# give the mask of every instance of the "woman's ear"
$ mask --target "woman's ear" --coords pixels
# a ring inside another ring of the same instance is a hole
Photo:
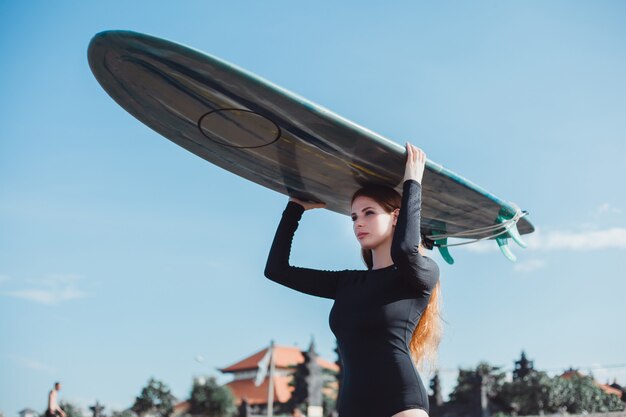
[[[392,212],[393,214],[393,226],[395,226],[396,225],[399,214],[400,209],[396,209]]]

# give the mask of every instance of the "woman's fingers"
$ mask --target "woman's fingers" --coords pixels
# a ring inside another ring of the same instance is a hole
[[[423,150],[419,148],[415,147],[417,156],[417,160],[421,161],[419,162],[424,162],[425,160],[425,154]]]
[[[404,180],[413,179],[421,183],[423,173],[425,166],[426,156],[423,150],[413,145],[406,141],[407,157],[405,171]]]
[[[424,162],[426,158],[423,150],[407,142],[406,144],[407,152],[407,160],[412,161],[417,161]]]
[[[416,155],[415,151],[415,147],[411,144],[407,142],[407,160],[410,161],[415,161]]]
[[[301,200],[295,197],[290,197],[289,200],[295,202],[300,205],[306,210],[308,210],[316,208],[322,208],[326,207],[326,203],[320,202],[309,202]]]

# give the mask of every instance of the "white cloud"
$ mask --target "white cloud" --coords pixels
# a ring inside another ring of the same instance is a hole
[[[26,368],[47,373],[54,373],[55,369],[47,365],[33,359],[25,357],[19,356],[13,356],[13,359],[22,366]]]
[[[531,272],[542,268],[546,265],[545,261],[538,259],[533,259],[526,261],[514,264],[514,270],[520,272]]]
[[[626,228],[611,228],[603,230],[587,230],[579,232],[567,231],[566,230],[545,232],[538,230],[533,234],[521,236],[528,245],[527,250],[536,251],[585,251],[611,249],[626,249]],[[495,241],[491,240],[461,246],[459,247],[475,253],[485,253],[498,251],[498,247]],[[517,246],[511,239],[509,244],[513,249]]]
[[[540,239],[534,249],[547,250],[573,250],[575,251],[609,249],[626,249],[626,228],[614,228],[605,230],[578,232],[558,231],[548,233]]]
[[[61,289],[45,289],[21,290],[5,292],[4,294],[11,297],[20,298],[41,303],[50,305],[74,299],[84,298],[86,294],[82,291],[71,288],[65,288]]]
[[[80,299],[86,297],[87,293],[77,287],[76,283],[82,279],[80,276],[74,275],[54,274],[46,277],[40,280],[32,280],[26,281],[31,284],[31,288],[6,291],[0,293],[6,296],[23,299],[49,305],[54,305],[71,300]]]
[[[622,210],[618,208],[613,206],[609,203],[604,203],[602,204],[596,208],[595,213],[597,215],[615,214],[619,214],[622,213]]]

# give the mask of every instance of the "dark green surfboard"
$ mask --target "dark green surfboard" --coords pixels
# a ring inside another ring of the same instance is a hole
[[[329,210],[349,215],[351,196],[356,189],[369,182],[389,185],[400,191],[406,156],[404,147],[240,68],[204,53],[166,40],[128,31],[106,31],[96,35],[89,44],[88,57],[91,70],[100,84],[117,103],[142,122],[168,139],[208,161],[233,173],[283,194],[308,200],[325,202]],[[497,240],[506,256],[514,258],[507,245],[509,236],[523,245],[519,235],[533,232],[534,228],[516,205],[500,199],[435,162],[427,161],[423,182],[422,227],[438,247],[446,248],[448,236],[469,239],[491,238]],[[441,254],[451,263],[447,249]],[[416,142],[417,146],[428,149],[428,144]]]

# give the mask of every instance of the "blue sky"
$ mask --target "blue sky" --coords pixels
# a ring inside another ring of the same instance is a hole
[[[626,383],[626,367],[607,367],[626,363],[624,322],[626,285],[622,258],[626,253],[626,48],[625,4],[617,1],[437,2],[308,2],[106,2],[1,2],[0,11],[0,279],[0,410],[11,417],[24,407],[44,410],[47,391],[56,379],[64,382],[61,398],[85,406],[99,400],[110,410],[128,407],[151,375],[168,383],[179,398],[187,396],[194,375],[211,374],[270,343],[306,347],[312,335],[322,355],[333,360],[334,338],[327,325],[331,302],[284,289],[262,277],[264,264],[286,197],[230,174],[183,150],[141,124],[111,100],[90,73],[85,53],[92,35],[106,29],[129,29],[177,41],[230,61],[399,143],[409,140],[426,151],[428,157],[528,211],[537,229],[527,249],[514,248],[519,262],[511,263],[498,252],[494,243],[453,250],[456,264],[448,267],[439,256],[446,332],[439,353],[445,390],[452,388],[458,367],[474,366],[481,360],[510,369],[524,348],[537,367],[555,373],[568,367],[592,367],[596,378]],[[295,238],[291,261],[296,265],[329,269],[362,267],[349,218],[317,209],[306,213]]]

